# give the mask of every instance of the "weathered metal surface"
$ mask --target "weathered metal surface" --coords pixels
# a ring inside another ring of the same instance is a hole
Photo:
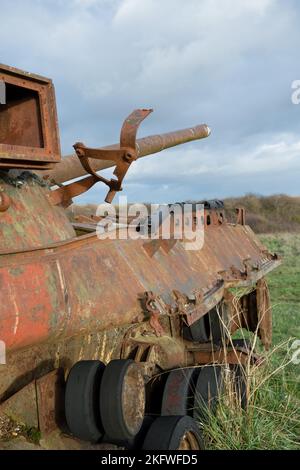
[[[245,209],[243,208],[237,208],[236,210],[237,216],[237,220],[236,222],[237,224],[246,225],[246,220]]]
[[[186,142],[207,137],[211,131],[206,125],[136,140],[137,127],[150,111],[138,109],[126,120],[121,133],[120,144],[99,149],[90,149],[81,144],[74,145],[78,155],[67,157],[50,172],[44,169],[60,159],[54,95],[51,81],[0,65],[0,81],[5,81],[7,105],[0,105],[0,168],[40,168],[45,180],[31,173],[12,170],[0,173],[0,289],[2,301],[0,305],[0,339],[7,347],[7,365],[0,366],[0,406],[20,416],[30,415],[27,420],[47,434],[55,430],[60,420],[64,376],[75,362],[82,359],[98,359],[106,363],[113,359],[130,358],[138,362],[142,380],[147,380],[160,370],[214,363],[241,364],[259,364],[259,357],[242,348],[221,347],[213,343],[212,327],[208,336],[212,343],[194,343],[182,334],[183,327],[188,328],[220,305],[226,309],[226,339],[239,328],[245,327],[252,331],[257,331],[264,345],[269,348],[271,340],[271,315],[269,293],[263,276],[280,264],[280,260],[266,250],[246,224],[244,210],[239,209],[236,225],[226,222],[223,204],[219,201],[205,201],[200,226],[196,216],[192,222],[193,231],[204,229],[204,244],[200,249],[186,250],[184,238],[175,239],[175,217],[170,241],[160,235],[166,220],[156,225],[150,218],[145,219],[149,232],[154,228],[158,234],[158,240],[128,237],[129,226],[119,217],[110,221],[117,229],[116,239],[98,239],[95,225],[101,218],[81,218],[77,227],[92,233],[77,237],[62,207],[68,205],[71,197],[84,191],[100,180],[109,186],[108,201],[120,190],[122,181],[131,163],[137,158]],[[132,381],[130,376],[123,396],[130,422],[132,412]],[[114,165],[117,179],[109,181],[95,172]],[[91,176],[53,191],[49,187],[86,174]],[[245,293],[237,300],[231,291],[231,287],[245,287]],[[210,313],[202,321],[210,320]]]
[[[113,359],[120,358],[123,338],[130,326],[92,333],[84,336],[78,335],[70,339],[41,344],[27,349],[13,352],[7,352],[7,365],[0,365],[0,412],[7,413],[19,422],[25,422],[30,426],[39,427],[44,434],[55,428],[66,429],[61,424],[63,420],[61,403],[64,399],[64,392],[61,388],[63,381],[62,370],[66,378],[70,369],[77,361],[87,359],[99,359],[105,363]]]
[[[54,163],[58,162],[61,158],[54,88],[51,80],[46,78],[24,72],[20,70],[0,64],[0,81],[5,82],[6,92],[6,104],[0,104],[0,167],[11,168],[52,168]]]
[[[120,328],[115,328],[101,332],[91,332],[86,335],[80,334],[68,339],[54,340],[49,343],[45,343],[30,347],[25,350],[11,351],[7,353],[7,365],[0,365],[0,403],[4,402],[33,381],[43,377],[50,373],[55,369],[63,368],[66,377],[75,362],[86,359],[98,359],[107,364],[110,360],[119,358],[121,354],[122,342],[127,331],[130,327],[130,324]]]
[[[267,351],[270,347],[272,342],[272,311],[271,306],[269,289],[266,280],[263,278],[257,282],[256,298],[257,300],[257,315],[258,333]]]
[[[64,392],[64,377],[62,369],[57,369],[35,380],[33,380],[21,388],[0,404],[0,414],[4,414],[14,420],[20,423],[25,424],[29,427],[39,428],[42,433],[48,434],[60,426],[64,423],[64,410],[63,406]]]
[[[200,125],[177,131],[163,134],[150,136],[136,140],[137,158],[139,158],[156,153],[168,148],[192,141],[208,137],[210,134],[210,128],[205,124]],[[82,166],[77,156],[78,155],[71,155],[63,158],[62,160],[53,170],[49,171],[37,172],[46,179],[58,183],[62,183],[78,177],[86,175],[86,172]],[[100,161],[93,163],[93,171],[99,171],[114,166],[114,161]],[[102,148],[109,150],[118,150],[120,145],[116,144]]]
[[[11,203],[10,197],[2,191],[1,193],[0,191],[0,212],[5,212],[9,207]]]
[[[19,423],[25,424],[30,427],[38,428],[39,422],[38,417],[38,413],[36,397],[36,388],[35,381],[32,381],[25,386],[20,390],[5,401],[4,403],[0,404],[0,414],[4,414],[13,420]]]
[[[52,243],[74,238],[75,232],[62,208],[52,206],[47,197],[49,190],[44,186],[42,182],[28,172],[14,176],[0,172],[0,255],[4,252],[14,252],[17,250],[28,250],[50,245]],[[11,279],[12,285],[14,284],[14,278]]]
[[[141,109],[137,109],[130,114],[125,120],[121,129],[120,142],[120,149],[94,149],[86,147],[83,143],[76,143],[74,146],[76,153],[86,173],[92,175],[83,180],[63,186],[53,191],[50,195],[51,201],[55,204],[62,204],[65,206],[69,205],[73,197],[77,196],[85,192],[97,182],[102,182],[110,188],[104,201],[111,203],[116,193],[122,190],[122,182],[132,162],[136,160],[137,156],[136,141],[136,136],[138,128],[142,121],[149,115],[152,110]],[[114,161],[115,168],[113,173],[118,179],[108,179],[103,177],[94,170],[91,164],[90,159],[105,161]]]
[[[159,320],[159,317],[161,313],[156,304],[156,298],[153,292],[150,291],[145,293],[145,308],[149,314],[150,315],[149,322],[150,325],[153,329],[157,337],[158,336],[162,336],[164,333],[164,329]]]
[[[134,435],[140,430],[144,418],[145,408],[145,403],[146,399],[144,377],[143,377],[141,368],[134,361],[128,368],[123,380],[121,398],[121,404],[125,425],[130,432]]]
[[[50,433],[64,424],[64,373],[62,368],[55,370],[44,376],[36,380],[36,387],[38,416],[39,426],[38,426],[43,435]]]
[[[143,248],[144,240],[99,240],[95,233],[71,240],[49,245],[48,248],[5,255],[0,257],[0,274],[2,281],[2,287],[6,300],[0,307],[0,315],[3,320],[0,325],[0,337],[6,342],[7,348],[16,348],[29,346],[56,337],[66,337],[94,330],[100,330],[135,322],[141,312],[139,297],[142,292],[153,291],[167,305],[173,305],[175,301],[174,291],[179,291],[190,297],[201,295],[215,285],[218,272],[220,281],[224,280],[223,289],[218,289],[220,295],[227,286],[242,285],[250,285],[275,266],[277,261],[266,255],[264,250],[257,243],[254,234],[247,226],[223,224],[218,226],[207,226],[205,233],[205,243],[201,250],[190,252],[185,250],[180,241],[167,253],[160,248],[151,258]],[[198,313],[193,320],[205,314],[212,306],[204,303],[200,304]],[[254,270],[245,271],[244,259],[250,259]],[[233,265],[237,272],[246,273],[240,277],[232,276]],[[119,292],[116,297],[112,292]]]
[[[216,273],[230,272],[232,266],[241,271],[245,269],[244,260],[249,257],[254,266],[259,265],[261,269],[253,271],[253,278],[259,277],[266,269],[270,271],[276,262],[269,259],[256,244],[253,232],[247,226],[223,224],[217,227],[209,226],[206,233],[204,246],[201,250],[190,252],[185,250],[181,242],[177,243],[168,254],[160,249],[150,258],[143,248],[143,240],[99,240],[95,234],[87,235],[49,248],[4,255],[0,259],[0,274],[2,281],[2,290],[5,294],[6,302],[0,305],[0,316],[3,320],[0,325],[0,337],[6,342],[7,348],[26,347],[53,337],[71,336],[80,332],[109,329],[114,326],[135,322],[141,311],[139,296],[142,291],[152,291],[159,295],[166,304],[172,305],[174,301],[174,290],[182,292],[189,296],[198,295],[209,286],[213,286],[216,281]],[[248,278],[237,279],[227,278],[224,286],[252,283],[251,271]],[[119,292],[116,297],[112,292]],[[203,308],[200,314],[206,313]]]
[[[249,352],[249,350],[241,347],[232,348],[229,346],[226,348],[215,345],[203,345],[203,347],[198,346],[194,348],[190,347],[187,352],[191,354],[190,364],[197,364],[201,365],[208,364],[228,364],[255,365],[259,365],[263,362],[263,358],[254,352]]]

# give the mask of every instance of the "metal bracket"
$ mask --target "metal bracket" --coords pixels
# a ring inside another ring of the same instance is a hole
[[[0,80],[0,104],[1,104],[5,105],[6,103],[6,85],[4,81]]]
[[[157,300],[157,298],[152,291],[146,291],[145,294],[144,300],[145,304],[145,308],[150,315],[150,318],[149,323],[155,332],[156,336],[163,336],[164,332],[164,330],[161,324],[160,325],[159,317],[161,314],[160,310],[158,309],[156,304]]]
[[[0,212],[4,212],[10,207],[11,201],[10,197],[6,194],[5,193],[0,191]]]
[[[122,190],[122,182],[132,162],[137,159],[136,138],[138,129],[141,123],[152,111],[152,109],[137,109],[130,114],[125,120],[122,127],[120,137],[120,147],[115,149],[100,149],[88,148],[82,143],[75,143],[74,148],[79,159],[86,172],[91,175],[80,180],[57,189],[51,192],[49,196],[53,204],[61,204],[65,206],[69,205],[72,198],[85,192],[97,182],[102,182],[108,186],[109,190],[105,198],[105,202],[111,203],[117,192]],[[107,179],[97,173],[93,168],[89,159],[104,160],[115,162],[115,168],[113,173],[118,179]]]
[[[224,295],[224,280],[220,280],[215,284],[207,287],[188,296],[182,293],[177,290],[173,290],[173,294],[175,299],[175,306],[172,310],[172,314],[178,314],[184,317],[185,322],[189,327],[213,308],[220,302]]]
[[[240,346],[231,347],[230,345],[227,347],[222,346],[213,344],[206,343],[193,346],[187,348],[188,354],[190,352],[193,358],[191,362],[194,364],[212,364],[216,363],[223,364],[232,364],[253,365],[257,366],[261,365],[264,361],[264,357],[259,355],[253,351]]]
[[[246,213],[245,208],[239,207],[240,208],[236,208],[236,212],[237,216],[236,224],[238,224],[244,226],[246,225]]]

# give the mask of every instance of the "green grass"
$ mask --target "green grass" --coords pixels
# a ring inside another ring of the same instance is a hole
[[[247,410],[242,410],[233,395],[228,388],[221,399],[216,415],[209,414],[203,429],[207,447],[211,449],[300,449],[300,364],[291,363],[292,353],[291,345],[295,339],[300,340],[300,234],[282,234],[278,235],[262,235],[261,240],[272,252],[276,252],[283,257],[283,265],[268,276],[273,312],[273,348],[266,356],[266,365],[248,371],[248,385],[250,392],[249,404]]]
[[[273,344],[277,345],[284,341],[290,340],[290,345],[295,339],[300,340],[300,234],[281,234],[279,235],[267,235],[261,236],[261,240],[270,250],[279,254],[283,259],[283,263],[278,269],[271,273],[268,280],[270,289],[273,313]],[[289,391],[300,399],[300,365],[290,364],[284,369],[284,378]],[[273,358],[274,364],[278,364],[282,359],[285,351],[278,351]]]

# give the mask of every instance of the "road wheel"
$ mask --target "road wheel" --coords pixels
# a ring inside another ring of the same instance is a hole
[[[242,408],[246,410],[248,405],[248,393],[247,378],[246,371],[244,366],[240,364],[235,364],[237,365],[231,365],[231,369],[233,373],[234,386],[234,390],[236,394],[238,402]]]
[[[228,336],[229,331],[229,318],[230,318],[228,309],[228,305],[223,301],[222,301],[217,305],[208,313],[209,317],[210,337],[211,342],[216,344],[224,342]]]
[[[163,416],[156,418],[150,427],[146,436],[143,446],[143,450],[200,450],[204,448],[199,428],[193,419],[188,416]]]
[[[144,441],[149,429],[153,422],[154,422],[155,418],[151,416],[145,416],[141,427],[135,438],[130,441],[129,440],[125,447],[131,450],[140,450],[142,447]]]
[[[86,360],[77,362],[71,369],[66,382],[65,399],[65,412],[67,424],[72,434],[76,437],[80,439],[92,442],[98,442],[102,436],[103,430],[100,416],[99,405],[100,384],[105,366],[101,361]]]
[[[223,370],[222,366],[211,366],[202,367],[199,374],[196,382],[195,391],[193,411],[193,418],[197,421],[202,421],[206,418],[208,413],[214,413],[221,393],[223,388]]]
[[[208,312],[202,317],[190,326],[184,325],[183,328],[183,336],[186,340],[199,343],[211,342],[216,344],[220,343],[225,340],[228,335],[229,318],[228,307],[225,302],[222,301]]]
[[[172,370],[168,375],[166,383],[164,388],[162,401],[161,414],[163,416],[180,416],[187,415],[191,411],[193,404],[193,391],[194,385],[193,377],[195,377],[196,369],[192,368],[184,368],[182,369]]]
[[[249,351],[253,350],[252,349],[252,344],[251,340],[243,338],[239,339],[233,339],[232,342],[233,347],[241,347],[246,349]],[[229,342],[228,345],[231,346],[231,342]]]
[[[145,407],[145,386],[143,377],[140,368],[134,361],[130,360],[113,360],[107,365],[102,378],[100,394],[100,409],[103,426],[107,436],[115,441],[123,442],[125,443],[135,437],[139,431],[143,422]]]
[[[210,337],[210,328],[208,314],[206,314],[190,326],[184,325],[183,328],[183,338],[189,341],[203,343],[208,342]]]
[[[163,395],[165,385],[169,375],[169,372],[163,372],[153,377],[147,382],[146,387],[146,414],[149,415],[160,416],[161,412]]]
[[[146,435],[149,429],[155,418],[149,415],[145,415],[142,425],[139,431],[135,437],[131,439],[126,441],[113,439],[105,434],[101,442],[109,444],[113,444],[119,447],[124,447],[129,450],[141,450]]]

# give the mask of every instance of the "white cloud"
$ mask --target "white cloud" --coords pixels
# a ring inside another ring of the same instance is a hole
[[[211,125],[214,134],[204,143],[196,143],[171,153],[139,162],[129,175],[130,184],[138,182],[141,196],[152,172],[167,176],[182,174],[185,186],[188,191],[188,176],[195,174],[246,174],[255,185],[255,174],[268,170],[268,165],[276,172],[285,163],[286,192],[290,187],[289,181],[298,166],[298,127],[300,107],[291,104],[291,82],[300,77],[297,44],[300,38],[299,23],[299,8],[293,0],[187,0],[14,0],[1,0],[0,56],[3,62],[53,77],[56,87],[64,153],[71,151],[71,144],[80,139],[91,145],[103,145],[117,140],[122,119],[135,107],[155,107],[155,114],[144,123],[141,134],[156,133],[205,122]],[[170,192],[175,191],[166,180]]]
[[[290,135],[279,135],[274,137],[272,142],[266,143],[261,143],[256,146],[247,149],[243,146],[243,142],[233,148],[225,149],[212,150],[202,141],[197,142],[187,149],[183,147],[179,147],[173,150],[165,151],[159,154],[144,158],[133,164],[127,177],[127,181],[132,182],[138,182],[142,177],[145,181],[149,178],[154,179],[158,174],[159,180],[165,180],[166,184],[174,179],[184,178],[187,184],[190,177],[205,175],[214,175],[219,174],[228,177],[234,177],[240,175],[253,175],[261,173],[266,174],[285,171],[300,171],[300,139]]]

